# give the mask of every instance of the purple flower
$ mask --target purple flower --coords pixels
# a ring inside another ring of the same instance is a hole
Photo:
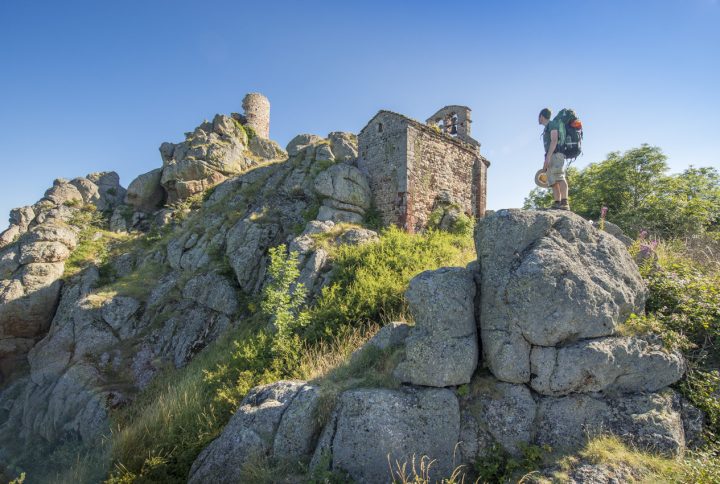
[[[644,239],[648,236],[648,232],[646,230],[642,230],[639,234],[639,239],[642,240],[646,240]]]
[[[601,213],[600,217],[604,219],[608,211],[608,207],[604,206],[601,209]]]

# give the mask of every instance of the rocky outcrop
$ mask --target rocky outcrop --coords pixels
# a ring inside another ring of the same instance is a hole
[[[476,232],[476,244],[481,270],[481,336],[485,358],[493,374],[502,380],[514,383],[529,383],[531,376],[530,354],[534,346],[550,347],[569,343],[575,340],[608,336],[632,313],[641,313],[644,308],[646,289],[636,266],[624,246],[616,238],[595,229],[581,217],[573,214],[541,211],[501,210],[480,220]]]
[[[35,342],[47,332],[59,301],[62,284],[60,279],[64,271],[65,261],[77,244],[77,230],[70,226],[51,220],[43,224],[36,225],[20,236],[17,242],[0,251],[0,344],[0,382],[7,379],[14,373],[25,366],[24,357]]]
[[[527,444],[533,441],[535,436],[535,423],[537,412],[537,403],[531,391],[524,385],[518,385],[501,382],[490,376],[477,377],[470,386],[469,393],[460,398],[462,420],[460,448],[464,462],[472,462],[485,456],[495,442],[512,455],[521,455],[521,444]]]
[[[308,223],[302,233],[293,239],[289,244],[288,251],[297,253],[300,276],[297,282],[304,285],[311,299],[319,295],[322,288],[329,282],[331,275],[331,267],[328,250],[316,242],[316,237],[321,234],[328,234],[327,239],[334,240],[336,244],[349,245],[359,245],[377,240],[378,236],[376,232],[362,228],[339,228],[332,220],[325,221],[313,220]]]
[[[653,392],[668,386],[681,378],[684,372],[684,361],[679,353],[665,351],[660,344],[651,344],[642,339],[625,337],[607,337],[582,341],[560,348],[535,346],[531,353],[531,387],[539,393],[546,395],[565,395],[571,393],[603,392],[608,393]]]
[[[124,202],[139,211],[152,212],[158,209],[166,200],[166,194],[161,184],[162,169],[158,168],[147,173],[139,175],[136,179],[132,181],[128,187]]]
[[[670,390],[661,393],[639,394],[608,398],[594,395],[578,394],[555,398],[550,397],[541,399],[538,406],[537,428],[536,441],[541,444],[548,444],[558,450],[574,450],[585,444],[590,438],[607,433],[617,435],[631,445],[672,456],[682,454],[685,448],[685,436],[679,406],[679,396]]]
[[[617,435],[630,445],[670,455],[679,455],[685,450],[686,442],[682,418],[680,396],[670,389],[657,393],[643,393],[628,395],[607,396],[602,394],[574,394],[562,397],[544,397],[533,394],[526,385],[501,382],[490,376],[478,376],[470,384],[468,394],[459,398],[462,415],[461,443],[460,448],[465,462],[471,462],[486,455],[494,442],[511,454],[520,456],[522,444],[550,445],[555,450],[572,451],[582,447],[589,439],[606,434]]]
[[[186,140],[177,144],[163,143],[160,148],[163,165],[160,183],[167,194],[167,203],[173,203],[204,191],[229,177],[243,172],[259,163],[269,161],[278,161],[286,158],[286,153],[274,142],[264,139],[250,142],[244,128],[231,117],[217,114],[212,122],[204,122],[192,132],[187,134]]]
[[[233,482],[242,482],[243,467],[254,458],[274,458],[294,462],[309,458],[314,448],[320,429],[314,415],[319,403],[318,389],[301,381],[280,381],[272,384],[254,388],[247,395],[221,435],[203,450],[194,463],[190,471],[188,483]]]
[[[314,152],[317,145],[324,140],[319,136],[311,134],[299,134],[290,141],[286,147],[287,154],[291,157],[295,157],[302,153],[305,154],[305,152],[312,151],[308,154],[310,158],[314,159]]]
[[[416,324],[405,341],[406,359],[399,364],[395,372],[396,377],[401,381],[424,386],[444,387],[469,383],[477,365],[479,352],[474,310],[475,284],[472,273],[462,268],[444,268],[434,271],[426,271],[412,279],[405,296]]]
[[[16,325],[0,339],[1,371],[25,361],[25,375],[19,374],[11,387],[0,392],[0,440],[14,443],[1,451],[21,454],[26,446],[53,446],[63,439],[90,444],[108,431],[108,409],[127,403],[164,367],[182,367],[227,329],[242,324],[247,314],[244,299],[264,287],[269,247],[293,241],[296,226],[306,223],[308,208],[319,203],[314,189],[315,177],[324,167],[304,158],[288,163],[266,164],[219,183],[206,199],[176,217],[173,207],[150,214],[161,202],[160,170],[148,175],[152,179],[147,192],[139,179],[127,193],[116,191],[135,206],[110,205],[117,227],[151,229],[159,226],[161,214],[169,215],[171,226],[160,244],[149,244],[115,258],[104,268],[103,279],[92,265],[62,286],[56,279],[62,275],[62,258],[74,251],[79,229],[69,223],[88,200],[102,200],[103,193],[113,192],[77,179],[69,183],[80,195],[81,201],[60,205],[48,200],[14,213],[21,236],[0,251],[3,294],[19,298],[26,283],[41,284],[40,276],[52,276],[57,282],[51,300],[37,306],[51,309],[31,337],[24,337],[28,324]],[[293,417],[293,424],[277,435],[275,449],[284,454],[298,442],[293,433],[310,421]],[[348,243],[365,243],[378,237],[372,230],[345,228],[330,238],[346,237]],[[321,260],[322,250],[313,243],[307,250],[307,267],[323,268],[309,259]],[[163,145],[161,151],[166,160],[177,160],[177,147]],[[334,224],[315,221],[308,225],[333,228]],[[318,290],[326,276],[324,267],[317,278]],[[103,286],[109,282],[121,283],[110,291]],[[33,313],[19,307],[17,312],[25,317]],[[1,305],[2,311],[13,309],[14,305]],[[314,447],[304,451],[309,459]]]
[[[333,158],[337,161],[343,162],[355,165],[357,161],[358,153],[358,143],[357,136],[351,133],[343,132],[332,132],[328,134],[328,139],[330,143],[331,150],[333,154]]]
[[[320,196],[324,197],[318,218],[320,220],[331,220],[335,222],[345,222],[360,223],[366,210],[370,207],[371,195],[367,178],[356,168],[347,164],[339,163],[333,165],[318,175],[315,181],[315,189]]]
[[[434,459],[435,463],[431,469],[431,479],[449,475],[453,468],[453,455],[460,431],[460,411],[456,395],[448,389],[426,389],[409,388],[401,390],[377,389],[359,389],[346,392],[339,397],[335,410],[323,432],[316,448],[311,467],[317,467],[327,462],[331,470],[344,470],[357,482],[384,482],[390,480],[390,470],[406,464],[410,466],[424,456]]]
[[[594,436],[608,431],[637,446],[661,451],[669,455],[681,454],[686,446],[680,401],[677,395],[666,387],[678,380],[685,370],[681,354],[668,351],[654,340],[615,336],[616,329],[633,312],[642,313],[646,290],[637,269],[623,245],[616,237],[597,230],[589,223],[574,214],[536,211],[502,210],[488,216],[479,223],[476,233],[481,285],[480,314],[481,341],[489,369],[499,380],[517,384],[517,392],[524,392],[527,384],[538,394],[530,442],[550,445],[556,448],[575,449]],[[527,401],[523,405],[503,404],[506,412],[528,414]]]

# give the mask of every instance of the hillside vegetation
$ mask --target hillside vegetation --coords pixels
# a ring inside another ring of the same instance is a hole
[[[163,364],[146,387],[110,410],[111,432],[93,449],[72,441],[30,451],[25,460],[43,460],[36,474],[26,476],[31,482],[106,482],[110,483],[185,482],[196,456],[219,435],[251,388],[282,379],[304,379],[320,387],[321,403],[312,418],[326,423],[340,393],[353,388],[397,388],[400,384],[392,374],[403,349],[372,349],[350,356],[384,326],[393,321],[411,321],[403,295],[411,279],[421,272],[447,266],[466,266],[477,258],[471,228],[465,219],[449,232],[432,229],[413,236],[393,227],[380,230],[377,238],[358,245],[340,243],[345,232],[365,229],[356,224],[336,224],[333,229],[311,235],[313,245],[327,252],[331,269],[321,291],[314,293],[301,283],[301,255],[281,242],[303,232],[303,224],[316,216],[319,203],[310,200],[286,218],[274,208],[267,181],[291,179],[292,160],[286,164],[268,165],[235,188],[197,194],[173,206],[174,223],[121,235],[109,230],[108,216],[89,208],[76,209],[74,224],[81,227],[78,246],[67,261],[65,277],[74,284],[89,272],[98,271],[87,305],[95,310],[116,297],[134,298],[146,305],[155,329],[187,308],[177,305],[188,282],[206,272],[233,280],[233,264],[211,236],[245,220],[257,225],[276,223],[290,234],[269,244],[266,282],[257,293],[232,287],[237,299],[232,324],[183,365]],[[612,153],[606,161],[570,171],[571,203],[575,211],[603,227],[611,221],[636,240],[630,249],[650,290],[645,314],[633,315],[622,327],[623,335],[657,334],[669,348],[681,350],[688,363],[687,375],[673,387],[704,413],[706,427],[695,448],[676,460],[629,447],[611,436],[600,436],[575,455],[563,455],[546,446],[523,446],[521,457],[512,457],[498,447],[473,465],[446,476],[446,482],[564,482],[586,464],[600,465],[611,475],[641,482],[720,482],[720,175],[712,168],[689,169],[680,175],[669,176],[661,150],[646,145],[623,154]],[[147,287],[157,287],[173,269],[156,255],[181,240],[181,246],[196,233],[209,239],[206,266],[178,272],[180,281],[163,296],[166,309],[156,305]],[[260,459],[243,469],[244,482],[280,482],[293,479],[312,482],[348,482],[342,472],[312,472],[306,463]],[[396,482],[431,482],[428,456],[417,456],[417,462],[397,464],[392,470]],[[535,189],[525,202],[530,209],[548,205],[548,194]],[[138,264],[124,272],[117,261],[129,253]],[[476,390],[469,384],[455,389],[461,397]],[[305,171],[312,173],[327,168],[313,163]],[[302,200],[302,191],[293,186],[295,196]],[[254,198],[270,198],[258,205]],[[372,224],[372,212],[364,219]]]

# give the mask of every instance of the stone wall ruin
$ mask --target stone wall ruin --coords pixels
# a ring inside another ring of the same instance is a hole
[[[431,212],[443,206],[453,206],[466,215],[477,218],[484,216],[486,205],[486,192],[488,160],[480,155],[480,143],[470,137],[470,109],[462,106],[449,106],[442,109],[429,119],[427,125],[390,111],[380,111],[363,129],[358,136],[359,150],[358,166],[368,177],[373,195],[373,202],[380,215],[384,225],[395,224],[411,232],[427,227]],[[443,121],[442,128],[438,126],[439,120]]]

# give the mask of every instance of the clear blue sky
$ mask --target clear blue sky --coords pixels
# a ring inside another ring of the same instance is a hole
[[[475,135],[492,164],[489,171],[489,208],[518,207],[533,186],[532,175],[542,164],[542,149],[537,114],[542,107],[574,107],[582,117],[586,131],[585,152],[577,166],[604,159],[607,153],[649,143],[663,148],[675,173],[691,165],[720,167],[720,4],[718,0],[454,1],[277,2],[148,0],[98,1],[1,1],[0,15],[0,228],[11,208],[36,202],[57,177],[71,178],[95,171],[116,170],[124,187],[138,175],[162,165],[157,147],[164,141],[179,141],[205,118],[238,110],[245,92],[262,91],[271,101],[271,137],[284,146],[296,133],[324,134],[337,130],[358,132],[379,109],[391,109],[422,120],[446,104],[465,104],[473,109]]]

